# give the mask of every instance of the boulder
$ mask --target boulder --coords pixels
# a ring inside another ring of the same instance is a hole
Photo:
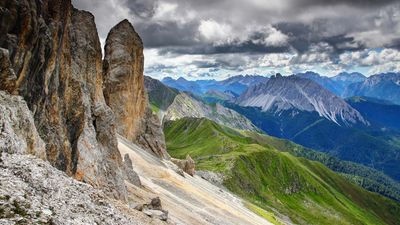
[[[157,218],[163,221],[167,221],[168,219],[168,211],[163,209],[162,208],[161,201],[159,197],[156,197],[151,200],[150,204],[138,205],[134,208],[136,209],[140,211],[141,211],[148,216],[153,218]]]
[[[125,154],[124,157],[124,169],[125,179],[132,184],[140,187],[142,186],[141,183],[140,178],[137,173],[133,170],[132,161],[129,156],[129,154]]]
[[[189,156],[191,155],[187,155],[185,160],[171,158],[171,161],[181,169],[188,174],[192,176],[194,176],[195,172],[195,164],[194,160]]]
[[[151,209],[160,210],[162,209],[161,201],[159,197],[154,198],[152,199],[150,204],[151,208]]]
[[[168,211],[164,210],[158,210],[147,209],[143,210],[143,213],[150,217],[155,218],[157,218],[163,221],[167,221],[168,219]]]

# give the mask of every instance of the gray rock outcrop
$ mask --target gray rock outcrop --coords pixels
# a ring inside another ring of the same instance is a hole
[[[42,159],[46,159],[46,155],[45,144],[37,132],[31,112],[28,108],[25,101],[19,96],[13,96],[3,91],[0,91],[0,152],[4,152],[12,154],[32,154]]]
[[[108,105],[112,108],[116,115],[117,129],[120,134],[130,140],[134,140],[138,134],[140,123],[140,118],[144,117],[146,106],[146,102],[144,86],[143,66],[144,62],[143,49],[143,45],[142,41],[128,20],[124,20],[111,29],[106,40],[104,64],[103,63],[105,82],[104,94]]]
[[[165,138],[162,127],[161,123],[158,116],[152,113],[151,109],[148,107],[143,118],[141,118],[141,122],[140,124],[138,136],[136,138],[135,142],[141,146],[145,149],[155,154],[161,158],[170,159],[170,157],[167,151],[165,142]]]
[[[156,197],[151,200],[150,204],[136,204],[134,207],[136,210],[141,211],[146,215],[152,218],[154,218],[158,219],[162,221],[167,221],[168,219],[168,211],[163,209],[161,203],[161,201],[159,197]]]

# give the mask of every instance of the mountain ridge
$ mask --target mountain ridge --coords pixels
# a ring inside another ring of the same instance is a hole
[[[296,109],[301,111],[316,112],[321,116],[339,125],[344,125],[348,126],[353,124],[360,123],[364,125],[369,125],[368,121],[363,118],[359,112],[354,109],[343,100],[325,89],[316,83],[310,80],[301,78],[294,76],[285,77],[278,75],[272,78],[267,82],[251,87],[237,99],[237,103],[242,106],[261,107],[262,111],[273,111],[276,113],[291,109]]]

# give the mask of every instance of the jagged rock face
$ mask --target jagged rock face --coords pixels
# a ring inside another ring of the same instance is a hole
[[[120,134],[129,140],[134,142],[162,158],[169,158],[166,148],[163,132],[158,117],[152,114],[149,108],[147,97],[145,93],[143,69],[144,64],[143,47],[143,43],[131,24],[126,19],[111,29],[106,41],[105,52],[105,56],[103,64],[104,77],[105,81],[104,95],[107,103],[115,113],[118,132]]]
[[[19,96],[12,96],[3,91],[0,91],[0,152],[5,152],[13,154],[32,154],[42,159],[46,158],[45,144],[37,132],[31,111],[28,108],[25,101]]]
[[[78,179],[97,186],[101,186],[116,197],[125,199],[126,192],[121,173],[122,159],[118,151],[112,112],[103,99],[102,88],[102,70],[101,49],[93,16],[89,13],[77,10],[73,8],[70,1],[58,0],[46,0],[40,1],[28,0],[1,1],[0,47],[8,50],[10,63],[17,79],[13,92],[23,96],[34,115],[35,124],[41,137],[45,142],[47,158],[53,165]]]

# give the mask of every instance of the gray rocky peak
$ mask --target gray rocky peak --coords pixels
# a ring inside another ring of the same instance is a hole
[[[361,115],[358,111],[353,108],[342,99],[324,88],[312,80],[302,78],[295,76],[284,77],[277,74],[276,76],[271,78],[268,82],[251,87],[239,97],[237,101],[241,106],[260,107],[264,111],[279,112],[292,109],[311,112],[317,112],[320,116],[340,125],[352,125],[358,123],[366,125],[370,124]]]

